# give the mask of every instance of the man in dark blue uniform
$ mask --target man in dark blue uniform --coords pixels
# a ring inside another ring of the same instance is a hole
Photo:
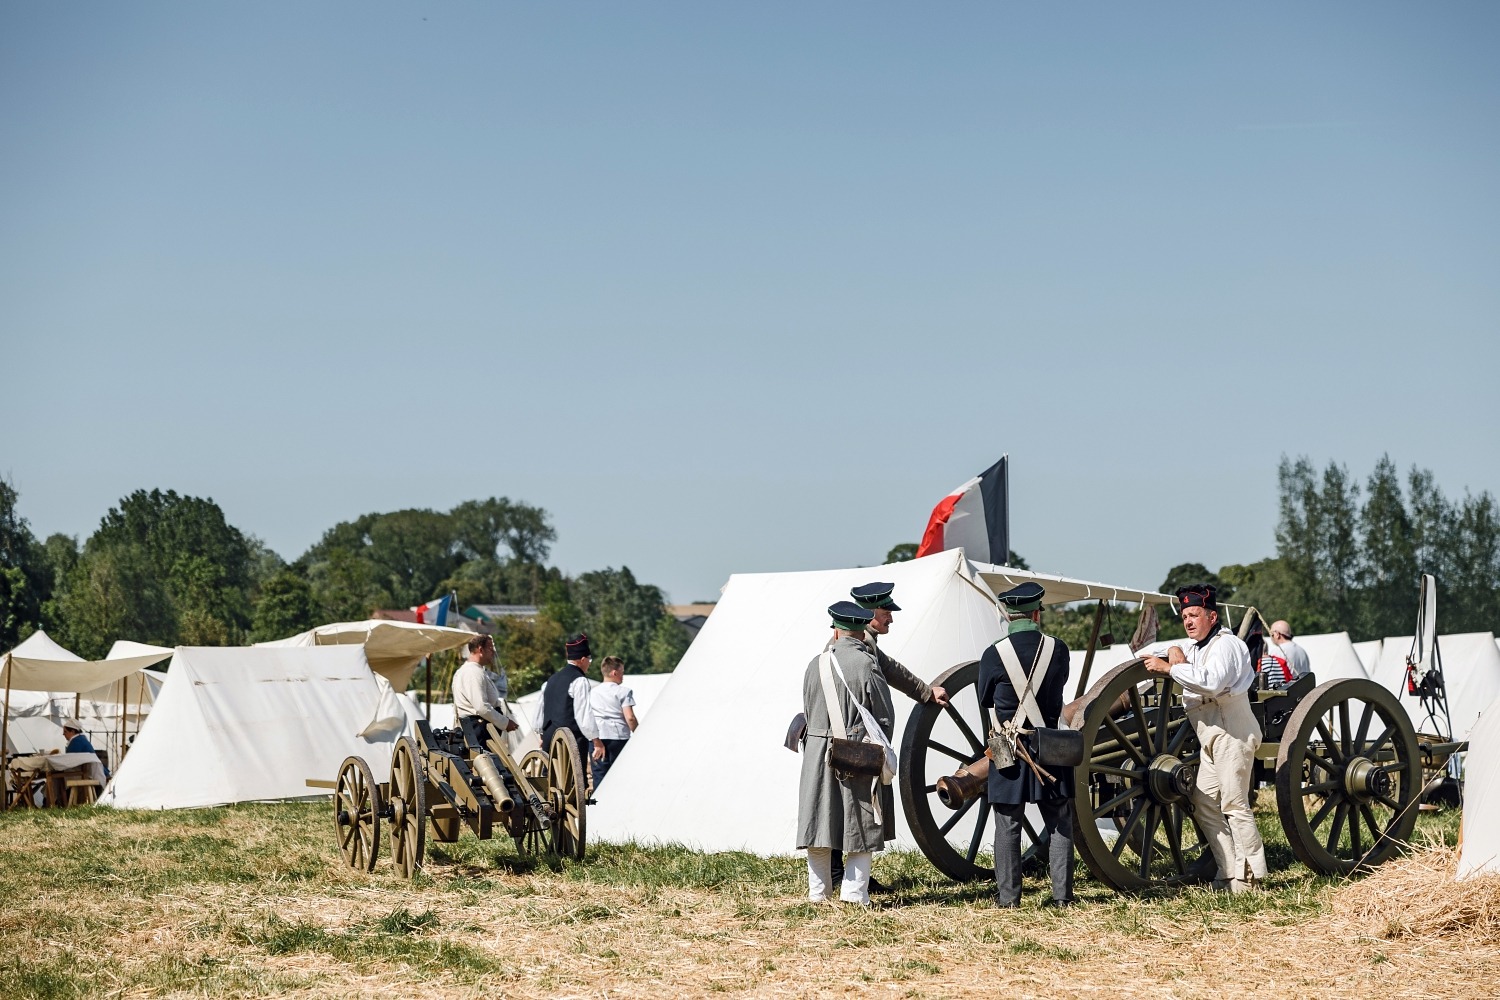
[[[1028,803],[1037,803],[1042,816],[1044,835],[1048,836],[1052,899],[1046,905],[1066,906],[1073,903],[1073,784],[1071,768],[1049,768],[1053,781],[1040,777],[1019,758],[1009,768],[991,768],[987,795],[995,813],[996,906],[1003,908],[1018,907],[1021,887],[1021,859],[1020,838],[1023,813]],[[1012,669],[1031,680],[1031,691],[1046,727],[1057,728],[1069,669],[1069,650],[1062,641],[1044,635],[1039,627],[1044,589],[1036,583],[1025,583],[998,596],[1000,604],[1009,618],[1008,635],[983,653],[979,666],[978,695],[988,725],[990,708],[1002,724],[1014,718],[1021,700],[1001,652],[1013,653]],[[1021,722],[1028,730],[1035,724],[1023,714]],[[1042,650],[1051,645],[1046,664],[1041,663]],[[1026,740],[1029,751],[1035,755],[1035,740]]]
[[[566,664],[552,675],[544,685],[538,715],[538,729],[542,735],[542,750],[547,751],[557,729],[569,729],[574,735],[580,752],[584,754],[591,743],[593,748],[590,759],[601,762],[605,757],[605,749],[591,709],[591,686],[586,675],[591,662],[591,651],[587,634],[580,633],[567,639],[565,643]]]

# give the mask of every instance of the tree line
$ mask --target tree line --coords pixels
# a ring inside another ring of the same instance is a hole
[[[19,495],[12,485],[0,479],[0,650],[7,650],[40,627],[86,659],[101,658],[117,638],[167,645],[236,645],[285,637],[323,623],[367,618],[376,609],[413,607],[451,592],[457,596],[456,612],[477,603],[536,605],[540,610],[533,620],[503,620],[497,627],[497,648],[516,695],[534,689],[561,664],[562,639],[571,631],[587,630],[597,651],[622,657],[631,673],[673,670],[689,642],[686,631],[665,610],[661,588],[638,581],[628,567],[602,569],[570,577],[546,562],[557,536],[545,509],[501,497],[467,501],[446,512],[420,509],[368,514],[332,526],[299,558],[288,563],[258,539],[230,524],[214,501],[160,490],[132,492],[107,512],[85,541],[60,533],[38,541],[18,509]]]

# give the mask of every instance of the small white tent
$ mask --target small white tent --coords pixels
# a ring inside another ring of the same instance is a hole
[[[1467,739],[1481,709],[1500,696],[1500,650],[1492,632],[1441,635],[1437,641],[1445,682],[1454,739]],[[1419,731],[1428,732],[1433,729],[1418,699],[1406,692],[1406,661],[1412,642],[1411,637],[1390,637],[1382,641],[1381,657],[1371,677],[1397,695]]]
[[[1307,654],[1312,672],[1319,684],[1335,679],[1350,678],[1367,678],[1368,674],[1347,632],[1299,635],[1293,641],[1302,647]],[[1275,646],[1268,641],[1267,650],[1275,655]]]
[[[1353,643],[1356,654],[1359,658],[1367,676],[1372,678],[1381,655],[1382,641],[1378,639]]]
[[[357,754],[366,758],[379,781],[387,780],[395,737],[410,727],[409,719],[374,737],[359,736],[383,696],[360,645],[327,647],[176,648],[173,665],[137,740],[100,799],[100,804],[122,808],[179,808],[326,794],[306,782],[333,780],[344,757]],[[405,696],[398,699],[414,714]]]
[[[1465,797],[1461,820],[1461,844],[1457,878],[1462,879],[1475,875],[1500,873],[1500,699],[1488,703],[1469,732],[1470,747],[1465,757]]]

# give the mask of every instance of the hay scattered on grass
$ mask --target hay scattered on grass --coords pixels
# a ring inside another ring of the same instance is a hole
[[[1444,938],[1472,944],[1500,945],[1500,875],[1486,875],[1455,882],[1458,860],[1457,848],[1435,844],[1384,864],[1377,871],[1336,891],[1331,902],[1331,915],[1361,936],[1387,939],[1416,938]]]

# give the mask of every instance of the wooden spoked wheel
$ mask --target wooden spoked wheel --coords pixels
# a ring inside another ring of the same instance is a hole
[[[381,803],[379,786],[375,783],[371,769],[362,757],[352,756],[344,760],[339,771],[333,802],[337,845],[347,865],[354,870],[373,871],[379,853]]]
[[[1335,679],[1314,689],[1297,706],[1286,725],[1277,760],[1276,782],[1278,809],[1290,845],[1299,860],[1321,874],[1336,875],[1371,869],[1403,849],[1415,825],[1422,788],[1422,764],[1417,735],[1406,710],[1386,688],[1366,678]]]
[[[549,750],[551,770],[550,802],[553,808],[553,848],[559,856],[583,860],[586,846],[586,790],[582,754],[571,730],[560,729],[554,734]]]
[[[1168,676],[1149,673],[1139,658],[1110,670],[1081,700],[1075,718],[1084,737],[1085,759],[1075,770],[1075,846],[1093,875],[1121,892],[1139,892],[1198,880],[1192,868],[1199,838],[1191,817],[1190,798],[1201,753],[1193,728],[1185,716],[1180,687]]]
[[[392,769],[388,803],[392,829],[392,855],[398,874],[411,879],[421,868],[424,860],[427,817],[426,810],[426,778],[425,767],[410,736],[403,736],[397,741],[392,757]]]
[[[993,879],[991,811],[984,786],[955,809],[943,804],[936,782],[984,756],[985,714],[978,703],[978,660],[954,666],[931,682],[948,690],[949,705],[945,708],[929,702],[913,707],[902,735],[898,771],[902,807],[913,836],[925,856],[944,874],[957,881]],[[1023,864],[1029,863],[1046,841],[1039,833],[1038,816],[1029,810],[1023,817]]]
[[[550,823],[542,823],[532,813],[530,809],[522,807],[516,810],[521,816],[511,830],[518,853],[524,856],[539,856],[553,852],[553,829]],[[540,750],[533,750],[524,755],[519,765],[522,772],[539,794],[550,801],[550,776],[552,769],[552,762],[548,754]]]

